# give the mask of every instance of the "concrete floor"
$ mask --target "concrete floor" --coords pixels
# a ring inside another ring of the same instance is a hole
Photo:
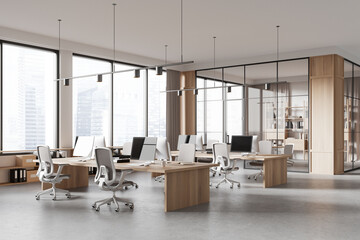
[[[133,189],[117,194],[134,202],[136,208],[132,211],[123,205],[119,213],[114,212],[114,207],[103,206],[100,212],[96,212],[90,207],[94,201],[111,196],[110,192],[101,191],[91,180],[88,188],[72,190],[73,199],[60,198],[56,201],[52,201],[49,195],[36,202],[34,195],[40,188],[40,183],[0,187],[0,239],[146,239],[244,239],[359,239],[360,229],[358,225],[360,218],[360,172],[354,172],[339,176],[326,176],[298,173],[288,173],[288,184],[277,188],[263,189],[261,183],[246,179],[246,173],[251,173],[255,171],[242,169],[231,177],[242,182],[241,189],[230,189],[228,185],[221,185],[219,189],[211,188],[211,194],[210,203],[169,213],[164,213],[163,187],[161,183],[153,182],[148,173],[136,173],[131,175],[131,179],[135,180],[140,186],[138,190]]]

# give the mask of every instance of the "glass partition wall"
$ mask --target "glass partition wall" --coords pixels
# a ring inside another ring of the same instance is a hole
[[[357,65],[349,61],[345,60],[344,63],[344,171],[348,171],[360,168],[360,66]]]
[[[259,152],[258,141],[271,141],[273,146],[272,153],[277,154],[283,153],[285,144],[292,144],[294,151],[288,165],[288,171],[309,172],[309,140],[309,115],[308,111],[309,95],[308,85],[309,79],[308,68],[308,58],[288,60],[216,68],[216,69],[197,70],[197,86],[200,90],[197,96],[197,134],[203,134],[205,141],[215,139],[221,142],[231,143],[231,135],[247,135],[256,136],[257,141],[252,151]],[[246,162],[244,168],[250,168]],[[206,88],[202,92],[201,88]]]

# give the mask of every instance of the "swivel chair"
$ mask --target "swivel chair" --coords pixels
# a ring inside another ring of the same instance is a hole
[[[217,183],[216,188],[218,188],[220,184],[225,182],[230,184],[230,188],[232,189],[234,184],[237,184],[238,188],[240,188],[240,182],[235,181],[228,178],[228,174],[230,174],[234,172],[239,170],[239,167],[236,167],[236,160],[231,161],[229,157],[229,152],[228,147],[226,143],[214,143],[213,146],[213,152],[215,161],[220,164],[219,171],[221,174],[225,174],[221,181]]]
[[[100,211],[100,206],[105,204],[109,205],[112,203],[114,203],[116,207],[115,210],[118,213],[120,208],[118,203],[121,202],[123,203],[131,209],[135,208],[133,202],[129,202],[115,196],[115,191],[122,191],[124,187],[131,185],[131,182],[125,180],[125,176],[133,171],[130,169],[122,170],[117,172],[114,165],[112,157],[112,151],[107,148],[95,148],[95,157],[98,171],[97,172],[94,181],[102,190],[109,191],[113,191],[113,197],[105,199],[94,202],[92,206],[96,211]],[[120,173],[119,175],[116,173]]]
[[[37,153],[39,161],[39,167],[36,175],[38,176],[39,180],[43,183],[48,183],[52,184],[52,187],[46,190],[41,191],[36,194],[36,200],[39,200],[41,195],[48,193],[53,196],[52,200],[56,200],[57,192],[65,193],[66,197],[71,199],[71,195],[68,190],[59,189],[55,187],[55,185],[65,179],[69,179],[70,175],[67,175],[61,174],[61,172],[63,168],[66,164],[58,164],[58,169],[57,173],[54,173],[54,167],[50,152],[50,150],[49,146],[37,146]]]

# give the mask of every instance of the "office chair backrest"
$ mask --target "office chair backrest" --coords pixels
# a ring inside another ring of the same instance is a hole
[[[293,153],[294,144],[286,144],[284,147],[284,154],[287,155],[292,155]]]
[[[259,147],[258,141],[258,137],[257,135],[253,135],[252,142],[252,148],[253,149],[250,151],[254,153],[259,151],[258,145]]]
[[[220,141],[218,140],[212,139],[208,139],[206,147],[206,149],[213,149],[213,145],[214,143],[218,143]]]
[[[178,161],[185,162],[194,162],[195,160],[195,145],[193,144],[184,144],[180,145],[179,155],[178,157]]]
[[[131,155],[132,143],[133,142],[126,142],[123,144],[123,148],[121,152],[122,154],[123,155]]]
[[[264,141],[259,141],[259,152],[262,154],[271,154],[272,152],[272,143],[271,141],[263,140]]]
[[[97,167],[97,172],[95,178],[95,182],[103,181],[108,185],[115,180],[116,175],[116,171],[112,157],[112,152],[110,149],[106,148],[96,148],[95,151],[95,156]],[[107,174],[108,179],[104,179],[106,178],[106,172]]]
[[[52,160],[49,146],[43,145],[45,146],[37,146],[37,150],[39,162],[39,168],[37,173],[39,177],[39,175],[42,171],[45,177],[52,174],[54,170],[53,164]]]
[[[230,166],[229,152],[229,148],[227,144],[225,143],[214,143],[213,146],[213,162],[215,162],[219,161],[221,167],[226,167]]]

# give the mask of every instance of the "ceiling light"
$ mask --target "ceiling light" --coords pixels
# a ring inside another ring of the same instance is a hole
[[[163,67],[161,66],[156,66],[156,75],[162,75],[163,69]]]
[[[135,69],[134,72],[134,78],[140,78],[140,69]]]

